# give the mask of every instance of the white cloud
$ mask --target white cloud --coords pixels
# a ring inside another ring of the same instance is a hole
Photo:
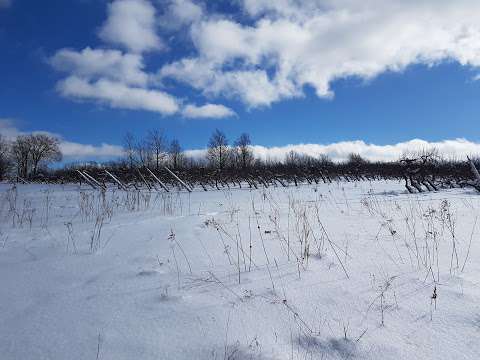
[[[130,87],[122,83],[103,79],[94,82],[90,82],[82,78],[75,76],[70,76],[57,84],[57,89],[63,96],[71,98],[99,101],[108,105],[114,108],[118,108],[136,110],[145,110],[155,112],[162,114],[174,114],[180,109],[176,99],[170,95],[161,91],[144,89],[139,87]]]
[[[255,157],[264,160],[283,161],[288,153],[292,151],[318,158],[321,154],[328,155],[333,161],[345,161],[350,153],[356,153],[371,161],[391,161],[396,160],[404,154],[427,149],[437,149],[441,155],[447,158],[466,159],[467,156],[480,156],[480,143],[474,142],[461,138],[447,140],[437,141],[429,141],[418,139],[388,145],[378,145],[364,142],[360,140],[339,142],[327,144],[297,144],[275,147],[267,147],[259,145],[252,146]],[[46,133],[60,138],[61,143],[60,147],[65,159],[113,158],[123,156],[123,151],[120,145],[102,144],[98,146],[67,141],[58,135],[43,131],[35,131],[34,133]],[[0,118],[0,134],[11,140],[20,135],[29,134],[19,130],[12,119]],[[186,150],[186,155],[199,159],[206,155],[206,149]]]
[[[62,141],[60,145],[60,149],[65,159],[70,160],[93,159],[117,158],[123,156],[123,150],[121,146],[102,143],[100,146],[97,146],[66,141]]]
[[[209,98],[231,98],[240,100],[249,107],[267,106],[286,99],[304,96],[304,87],[313,87],[318,97],[330,98],[334,95],[331,86],[335,80],[351,77],[371,79],[386,71],[401,71],[411,64],[435,65],[442,62],[451,61],[474,68],[480,67],[480,2],[476,0],[422,0],[416,1],[394,0],[276,0],[239,0],[241,14],[208,13],[208,7],[191,0],[164,0],[160,18],[155,7],[159,3],[145,0],[115,0],[108,7],[108,18],[98,34],[111,45],[124,47],[128,52],[87,48],[81,51],[61,50],[52,59],[53,65],[73,76],[76,82],[81,79],[85,91],[79,95],[72,91],[70,96],[100,101],[117,108],[141,109],[169,114],[180,111],[174,97],[151,87],[164,83],[167,78],[187,84]],[[180,42],[181,52],[172,54],[170,62],[161,65],[155,75],[145,69],[142,54],[147,51],[158,50],[164,46],[157,32],[163,29],[168,33],[168,25],[176,31],[171,36]],[[112,94],[110,90],[115,82],[117,92],[133,94],[133,99]],[[149,100],[142,101],[139,94],[148,94]],[[165,105],[165,96],[170,99],[169,111]],[[151,101],[160,94],[164,101]],[[68,77],[63,83],[74,82]],[[156,27],[165,22],[167,27]],[[185,42],[184,33],[189,36]]]
[[[68,141],[64,139],[59,135],[44,131],[34,131],[33,134],[41,133],[56,137],[60,140],[60,149],[65,160],[69,161],[73,160],[92,159],[102,160],[103,159],[117,158],[123,155],[123,151],[121,146],[108,144],[103,143],[99,146],[88,144],[84,144]],[[15,124],[13,119],[0,118],[0,134],[11,141],[21,135],[28,135],[28,132],[20,131]]]
[[[180,111],[179,100],[165,92],[151,87],[152,83],[149,79],[150,75],[143,71],[145,67],[142,52],[160,48],[161,43],[155,32],[155,9],[149,1],[143,0],[116,0],[108,6],[108,18],[99,34],[104,40],[125,46],[131,52],[124,53],[118,50],[108,49],[94,49],[87,47],[80,51],[69,49],[60,49],[49,59],[49,63],[58,71],[66,72],[68,76],[57,83],[57,91],[62,95],[69,98],[100,102],[114,108],[150,111],[168,115],[174,114]],[[198,20],[203,12],[202,8],[188,0],[172,0],[169,6],[168,17],[179,24],[187,24]],[[215,118],[231,116],[235,114],[232,110],[222,105],[207,104],[199,107],[192,105],[186,106],[182,112],[185,117],[194,118],[210,117]]]
[[[148,88],[149,78],[148,74],[143,71],[144,66],[142,56],[138,54],[124,53],[117,50],[93,49],[88,47],[81,51],[66,49],[59,50],[50,60],[50,64],[57,70],[65,72],[70,75],[57,83],[57,89],[61,95],[70,98],[100,102],[114,108],[150,111],[168,115],[176,113],[179,109],[176,98],[162,91]]]
[[[399,159],[405,153],[409,153],[422,150],[436,148],[442,156],[449,158],[465,159],[467,155],[480,154],[480,144],[463,139],[446,140],[437,142],[431,142],[419,139],[412,140],[391,145],[382,145],[368,144],[361,140],[340,142],[329,144],[305,144],[289,145],[278,147],[272,147],[254,146],[253,149],[256,157],[265,160],[269,159],[274,160],[284,160],[286,155],[291,151],[315,157],[318,157],[323,154],[327,155],[335,161],[343,161],[347,159],[349,154],[356,153],[369,160],[374,161],[391,161]]]
[[[244,11],[250,18],[249,22],[241,23],[226,17],[206,15],[194,22],[189,31],[197,56],[178,60],[164,66],[160,71],[160,77],[170,77],[186,83],[207,94],[239,98],[250,106],[268,105],[281,99],[301,96],[305,86],[312,86],[319,97],[332,97],[331,83],[337,79],[355,76],[364,79],[370,79],[386,71],[401,71],[411,64],[433,65],[443,61],[456,61],[460,64],[475,67],[480,66],[480,3],[476,0],[443,1],[433,0],[410,1],[398,0],[280,0],[276,1],[258,0],[243,0]],[[204,70],[194,74],[192,64],[201,65]]]
[[[10,1],[12,0],[0,0],[0,9],[5,8],[6,8],[10,7],[12,2]]]
[[[159,70],[158,77],[160,80],[164,78],[173,78],[182,82],[187,83],[196,88],[202,89],[205,94],[209,96],[221,96],[240,99],[249,106],[254,107],[268,105],[283,98],[290,97],[298,97],[302,96],[302,92],[288,81],[278,78],[272,81],[268,76],[266,70],[258,70],[232,71],[224,72],[217,66],[207,61],[196,58],[185,59],[166,65]]]
[[[223,105],[213,104],[204,104],[206,105],[198,106],[192,105],[188,105],[183,109],[182,113],[184,117],[191,118],[222,118],[234,116],[236,115],[234,111],[227,107]]]
[[[170,25],[174,25],[178,26],[181,25],[190,24],[201,19],[203,15],[203,11],[202,7],[189,0],[172,0],[169,5],[164,20]]]
[[[138,85],[143,86],[147,84],[148,76],[143,70],[144,66],[142,56],[135,54],[124,54],[117,50],[92,49],[89,46],[81,51],[77,51],[68,49],[61,49],[50,59],[50,63],[55,69],[69,73],[81,77],[92,79],[100,77],[105,77],[114,80],[121,81],[127,84]]]
[[[437,149],[441,155],[447,158],[465,159],[468,156],[480,155],[480,144],[459,138],[460,139],[446,140],[433,142],[417,139],[390,145],[382,145],[368,144],[361,140],[340,142],[328,144],[297,144],[275,147],[267,147],[259,145],[252,146],[252,150],[256,158],[264,160],[277,161],[284,161],[287,154],[291,151],[317,158],[321,155],[327,155],[333,160],[337,162],[344,161],[348,159],[349,154],[354,153],[360,154],[362,157],[371,161],[393,161],[399,159],[403,154],[428,149]],[[188,156],[199,159],[206,155],[207,150],[203,149],[197,150],[189,150],[186,152]]]
[[[167,77],[176,79],[188,83],[194,87],[201,88],[209,87],[213,81],[216,74],[215,67],[209,63],[196,58],[186,58],[163,66],[158,72],[158,76],[160,80]]]
[[[107,42],[123,46],[132,52],[139,53],[146,51],[162,49],[163,44],[156,32],[156,21],[155,17],[156,11],[154,6],[148,0],[116,0],[108,6],[108,19],[100,30],[99,35],[101,39]]]
[[[15,138],[19,135],[21,134],[17,128],[15,127],[15,123],[13,119],[5,118],[0,118],[0,134],[4,137],[10,140]]]

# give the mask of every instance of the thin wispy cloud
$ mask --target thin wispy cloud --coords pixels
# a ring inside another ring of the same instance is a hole
[[[13,119],[7,118],[0,118],[0,134],[6,138],[9,139],[13,139],[20,135],[21,133],[14,125],[15,121]]]
[[[12,2],[11,0],[0,0],[0,11],[3,8],[9,8],[11,6]]]

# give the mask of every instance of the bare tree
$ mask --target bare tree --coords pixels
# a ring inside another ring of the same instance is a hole
[[[10,152],[10,145],[8,141],[0,134],[0,180],[1,180],[5,177],[9,170],[11,165]]]
[[[292,150],[286,154],[285,157],[285,165],[289,166],[290,167],[295,167],[299,165],[300,165],[301,155],[297,152],[293,150]]]
[[[152,162],[153,156],[152,149],[147,139],[143,139],[138,141],[135,145],[134,150],[136,154],[138,161],[140,165],[145,167],[149,166]]]
[[[51,162],[57,161],[61,161],[62,157],[62,154],[59,147],[59,140],[52,136],[45,134],[35,134],[29,136],[30,146],[31,171],[33,175],[37,174],[39,169],[41,165],[46,165]]]
[[[334,164],[334,163],[330,157],[326,154],[320,154],[318,158],[318,164],[321,166],[327,167],[328,166],[333,166]]]
[[[160,169],[159,168],[161,164],[167,156],[166,151],[166,139],[164,134],[162,130],[152,130],[148,132],[147,140],[152,156],[154,165],[156,169]]]
[[[132,132],[128,132],[124,135],[123,140],[123,150],[125,154],[126,159],[130,168],[133,168],[135,164],[136,160],[136,142],[135,137]]]
[[[181,166],[182,166],[185,159],[184,158],[184,154],[182,153],[182,149],[178,140],[177,139],[173,139],[170,144],[169,151],[170,162],[171,162],[173,168],[176,169]]]
[[[216,129],[209,140],[207,157],[211,165],[218,169],[224,169],[227,164],[229,155],[228,141],[225,134],[221,130]]]
[[[249,135],[246,133],[242,133],[238,139],[234,142],[235,148],[236,156],[241,167],[244,169],[250,166],[253,162],[254,158],[253,153],[251,149],[251,141]]]
[[[18,136],[11,146],[11,157],[13,161],[17,171],[17,175],[26,178],[28,175],[30,163],[30,146],[31,148],[29,136],[23,135],[22,136]]]
[[[347,162],[348,164],[357,166],[367,164],[368,162],[368,160],[362,157],[360,154],[356,153],[351,153],[349,154],[348,155]]]

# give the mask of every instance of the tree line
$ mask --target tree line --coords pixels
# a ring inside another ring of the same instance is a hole
[[[122,141],[123,156],[116,160],[99,164],[66,164],[53,170],[48,170],[48,165],[62,160],[59,138],[43,133],[22,135],[13,140],[8,140],[0,135],[0,179],[17,177],[21,180],[29,180],[61,182],[75,181],[78,176],[77,169],[89,169],[104,178],[104,168],[116,173],[129,181],[135,182],[140,175],[138,170],[153,171],[161,178],[164,165],[194,183],[205,184],[219,181],[236,181],[256,179],[263,182],[329,181],[336,178],[350,179],[375,178],[404,178],[407,184],[431,184],[435,187],[435,178],[450,179],[454,182],[465,181],[472,177],[469,165],[465,161],[443,159],[435,149],[405,155],[393,162],[372,162],[355,153],[348,155],[347,160],[342,162],[333,162],[325,153],[316,157],[292,151],[288,152],[283,159],[262,160],[254,156],[253,147],[249,134],[243,133],[231,143],[221,130],[215,129],[209,138],[206,150],[195,153],[184,151],[178,139],[169,139],[163,130],[151,130],[143,137],[137,139],[131,131],[125,134]]]
[[[138,139],[130,132],[126,133],[122,141],[124,157],[120,162],[131,168],[140,167],[148,167],[157,170],[164,166],[168,166],[174,169],[178,169],[188,167],[205,166],[221,170],[231,167],[239,167],[245,169],[253,165],[255,161],[254,155],[252,150],[250,137],[247,133],[243,133],[230,145],[225,133],[216,129],[211,136],[209,140],[205,157],[189,157],[183,150],[177,139],[169,140],[162,130],[152,130],[147,133],[146,137]]]
[[[180,144],[178,138],[169,140],[164,131],[156,129],[148,131],[145,137],[137,139],[133,133],[127,132],[122,139],[123,157],[114,161],[110,161],[106,166],[122,166],[131,168],[148,167],[157,170],[165,166],[171,167],[175,170],[187,168],[205,167],[218,170],[233,169],[248,169],[253,167],[266,166],[279,163],[272,161],[263,162],[254,156],[251,139],[248,133],[243,133],[236,139],[230,143],[225,133],[218,129],[214,130],[207,144],[207,149],[204,156],[188,156]],[[14,175],[25,179],[38,176],[48,170],[48,165],[62,160],[62,156],[59,139],[48,134],[37,133],[39,134],[21,135],[13,140],[8,140],[0,134],[0,179],[5,178],[7,174]],[[332,165],[333,161],[326,155],[321,155],[317,158],[292,151],[287,154],[282,162],[288,166],[299,166]],[[367,162],[359,154],[351,154],[348,161],[352,163]],[[67,164],[66,167],[74,167],[75,164]]]
[[[0,179],[2,179],[10,173],[14,173],[19,177],[24,179],[37,176],[40,172],[45,171],[50,163],[61,161],[62,155],[59,147],[60,143],[56,137],[47,134],[37,133],[39,134],[21,135],[12,140],[9,140],[0,134]]]

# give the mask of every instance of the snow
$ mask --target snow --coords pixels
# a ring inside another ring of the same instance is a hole
[[[479,305],[480,245],[478,241],[480,196],[471,190],[455,189],[413,195],[405,193],[402,183],[391,181],[308,185],[250,190],[247,185],[240,189],[167,193],[131,192],[109,189],[105,194],[75,185],[0,185],[0,359],[321,359],[477,359],[480,352],[480,313]]]

